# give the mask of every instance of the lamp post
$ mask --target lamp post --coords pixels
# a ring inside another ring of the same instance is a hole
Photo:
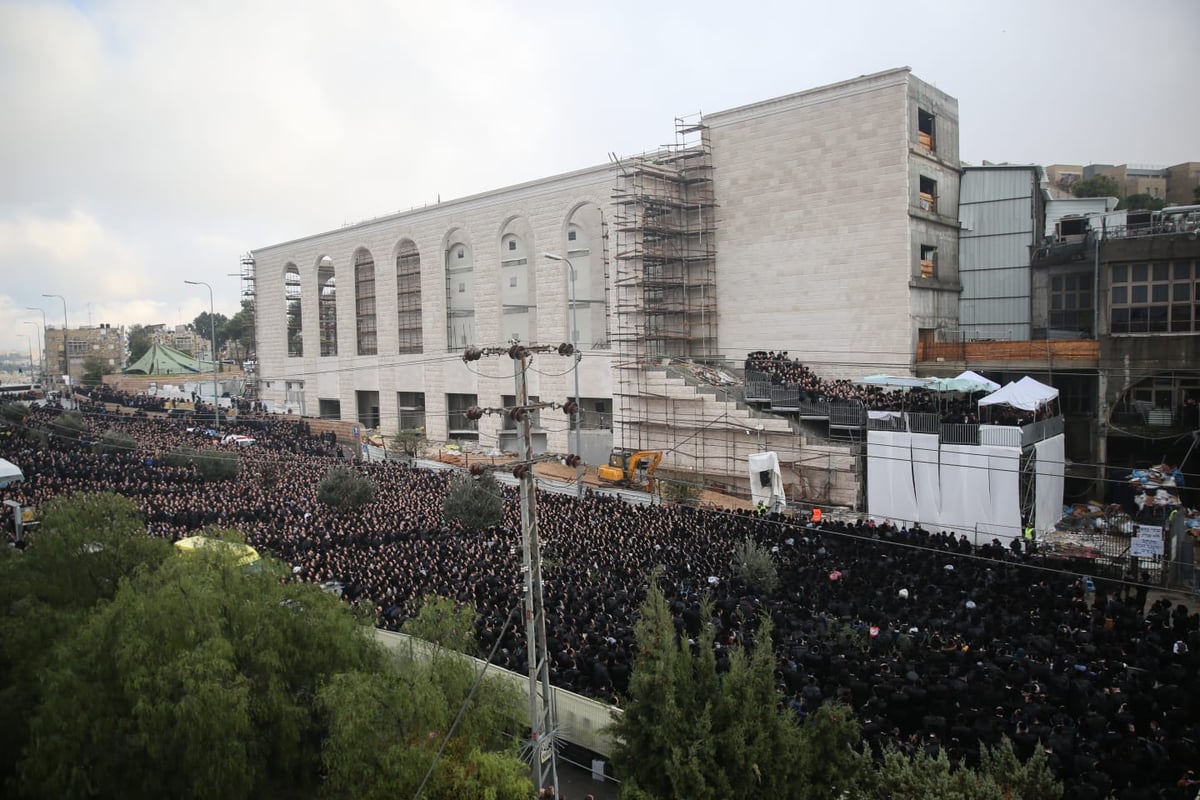
[[[547,252],[542,254],[546,259],[565,263],[569,271],[570,304],[572,333],[571,340],[575,362],[574,367],[574,399],[576,406],[573,420],[575,431],[575,454],[582,459],[581,433],[581,420],[579,382],[579,364],[581,356],[577,339],[578,335],[576,292],[576,271],[571,261],[566,257]],[[577,475],[577,498],[582,498],[583,490],[583,464],[582,460],[576,465]]]
[[[34,366],[32,342],[32,336],[28,334],[17,334],[20,336],[27,339],[29,350],[30,370],[31,368],[30,379],[30,384],[36,383],[34,376]]]
[[[46,321],[46,317],[44,309],[37,307],[26,307],[26,310],[38,310],[42,317],[41,332],[41,341],[40,350],[42,358],[42,373],[43,381],[49,383],[49,374],[48,372],[49,366],[47,354]]]
[[[63,360],[64,374],[68,388],[70,385],[70,368],[68,348],[68,337],[69,325],[67,319],[67,308],[64,296],[53,294],[43,294],[42,296],[48,298],[57,298],[62,302],[64,318],[63,343]]]
[[[211,344],[213,381],[214,426],[219,435],[220,427],[218,396],[218,389],[216,363],[215,313],[212,288],[210,284],[200,281],[185,280],[184,283],[190,285],[201,285],[207,287],[210,297],[210,312]]]
[[[36,375],[37,371],[38,371],[33,362],[32,353],[32,344],[31,346],[31,375]],[[44,357],[44,346],[39,338],[39,354]],[[39,324],[35,321],[31,321],[25,320],[24,324],[34,325],[36,329]],[[40,364],[41,359],[39,359]]]
[[[44,327],[39,327],[39,322],[26,320],[24,324],[32,325],[39,328],[39,347],[38,349],[40,356],[38,364],[42,382],[47,381],[45,358],[46,353],[45,348],[45,340]]]

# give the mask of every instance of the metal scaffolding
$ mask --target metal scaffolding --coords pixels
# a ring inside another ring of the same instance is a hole
[[[670,401],[664,398],[661,408],[651,408],[645,389],[645,370],[678,357],[708,362],[717,359],[715,212],[711,151],[706,127],[696,118],[676,118],[676,142],[655,152],[619,161],[617,183],[614,192],[616,245],[615,249],[613,346],[617,356],[614,408],[614,434],[624,447],[662,446],[661,435],[652,437],[645,427],[671,418]]]

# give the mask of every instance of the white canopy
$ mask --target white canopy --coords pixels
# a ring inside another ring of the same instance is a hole
[[[1001,388],[999,384],[971,370],[967,370],[956,376],[956,380],[964,380],[973,381],[988,386],[987,391],[995,391]]]
[[[1026,376],[1019,381],[1010,383],[978,401],[980,406],[1005,405],[1024,410],[1033,411],[1058,397],[1059,393],[1056,388],[1043,384],[1030,377]]]
[[[0,458],[0,489],[11,483],[24,480],[23,474],[19,467],[10,461]]]

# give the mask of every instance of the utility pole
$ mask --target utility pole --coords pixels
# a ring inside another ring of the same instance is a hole
[[[537,790],[553,785],[557,797],[559,787],[555,744],[556,732],[556,717],[549,677],[549,655],[547,647],[536,501],[535,463],[556,457],[534,457],[532,451],[530,411],[546,408],[561,408],[568,416],[577,412],[577,402],[570,400],[564,404],[529,402],[526,373],[532,353],[556,351],[550,346],[523,346],[515,338],[509,348],[488,348],[468,347],[462,356],[465,362],[478,360],[484,355],[507,355],[515,362],[514,371],[516,405],[506,409],[484,409],[474,405],[465,412],[468,419],[478,420],[485,413],[504,413],[519,425],[519,461],[512,465],[512,474],[520,480],[522,551],[522,572],[524,576],[526,637],[528,660],[530,723],[531,732],[527,750],[531,763],[531,776]],[[582,463],[578,454],[571,454],[565,460],[566,465],[578,467]],[[574,355],[574,348],[565,344],[556,348],[560,355]],[[472,474],[481,474],[487,467],[481,463],[470,467]]]

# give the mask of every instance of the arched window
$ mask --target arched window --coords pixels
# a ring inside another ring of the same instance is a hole
[[[397,296],[397,323],[400,354],[419,353],[423,351],[422,307],[421,298],[421,273],[420,255],[413,240],[406,239],[401,241],[397,249],[396,262]]]
[[[375,265],[372,255],[366,249],[360,249],[355,254],[356,339],[358,355],[377,355],[376,298],[375,283]]]
[[[462,231],[453,231],[449,237],[445,256],[447,325],[447,342],[449,351],[459,351],[475,341],[475,314],[473,294],[474,284],[474,263],[472,249]]]
[[[602,248],[592,249],[592,242],[601,242],[603,220],[600,210],[594,206],[583,206],[574,211],[567,223],[565,251],[575,270],[575,314],[578,330],[574,332],[581,349],[608,348],[607,313],[608,298]],[[570,297],[570,270],[564,268],[564,280]],[[569,316],[567,326],[568,342],[572,334]]]
[[[288,357],[303,357],[303,348],[302,299],[301,282],[299,271],[295,264],[290,263],[285,266],[284,282],[287,353]]]
[[[336,279],[332,259],[326,255],[320,261],[318,267],[318,306],[321,356],[336,356],[338,352],[338,336],[336,292]]]
[[[499,295],[501,299],[501,320],[500,333],[505,342],[515,336],[520,342],[534,344],[537,332],[536,323],[536,297],[533,272],[530,268],[524,239],[515,233],[509,232],[502,235],[500,243],[500,260]]]

